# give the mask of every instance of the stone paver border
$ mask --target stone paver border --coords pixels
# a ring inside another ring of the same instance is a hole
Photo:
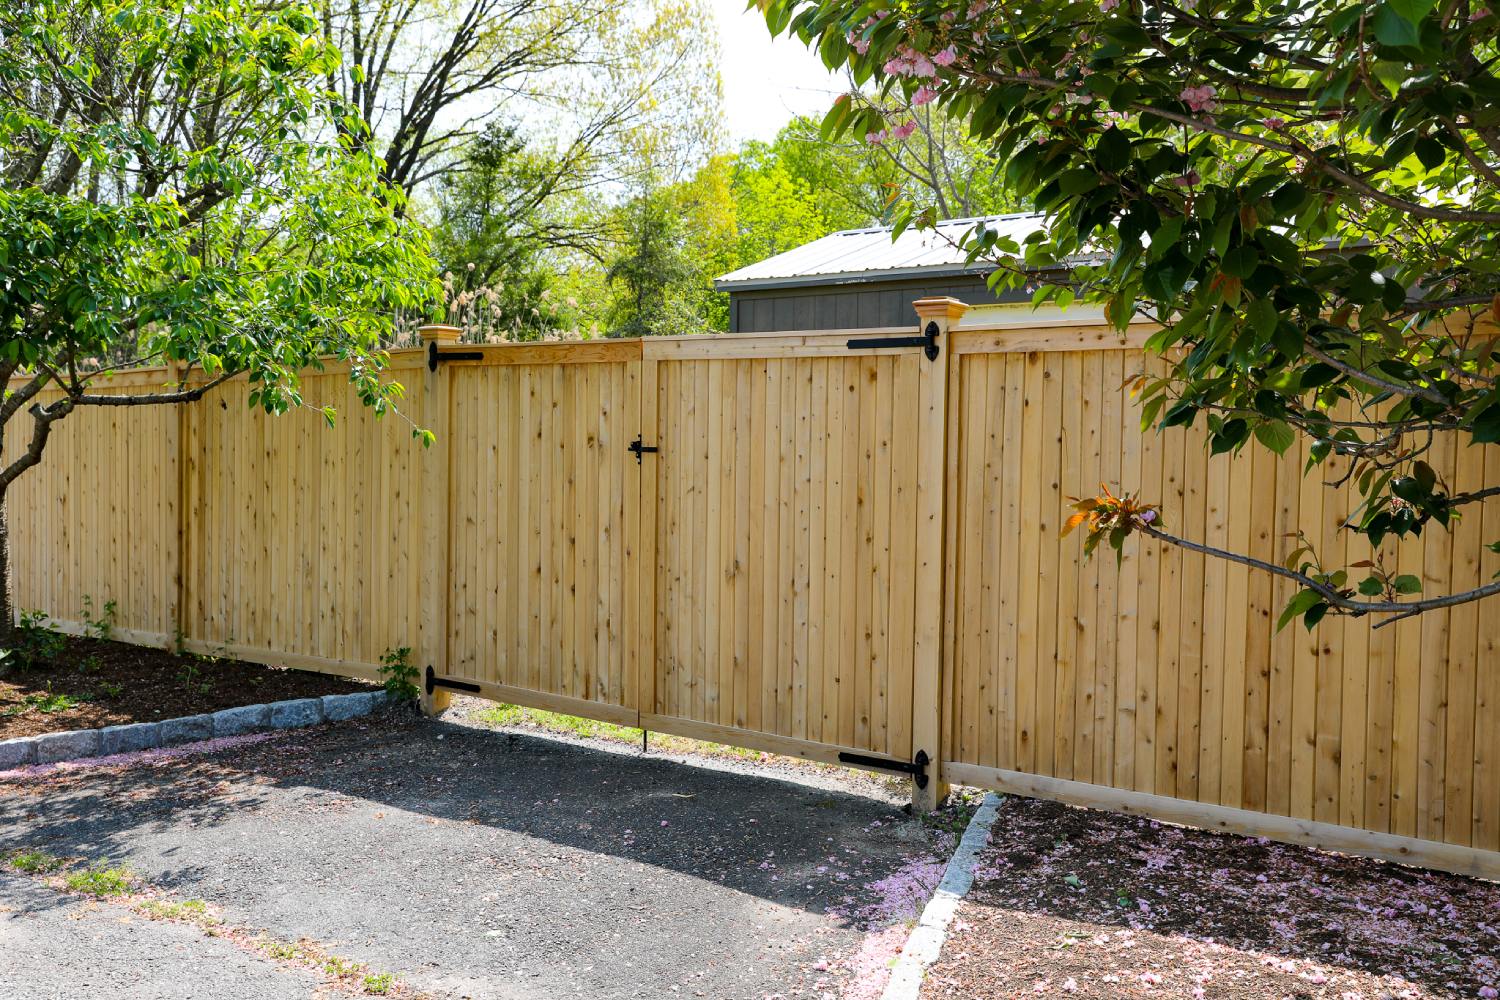
[[[67,731],[0,741],[0,770],[131,752],[263,731],[298,728],[330,721],[341,721],[367,715],[390,702],[385,691],[371,691],[291,700],[226,709],[214,713],[189,716],[163,721],[109,726],[97,729]]]
[[[959,904],[972,886],[979,852],[988,844],[991,829],[996,819],[1000,798],[991,791],[971,819],[949,863],[934,895],[927,905],[895,964],[881,1000],[916,1000],[927,969],[938,957]]]

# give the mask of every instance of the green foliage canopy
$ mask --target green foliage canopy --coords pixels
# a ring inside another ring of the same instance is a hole
[[[320,86],[339,56],[322,41],[315,18],[302,8],[229,0],[187,4],[181,0],[52,0],[16,5],[0,15],[0,177],[0,376],[29,375],[23,389],[9,391],[0,418],[6,423],[48,383],[64,389],[63,408],[103,404],[88,386],[119,367],[171,362],[216,379],[248,372],[252,403],[276,412],[301,403],[296,372],[326,354],[347,360],[367,402],[384,409],[393,390],[376,377],[383,358],[374,348],[396,308],[420,306],[435,290],[425,236],[396,217],[402,196],[381,182],[379,161],[351,146],[345,109]],[[190,396],[180,385],[144,400],[173,401]]]
[[[1063,261],[1072,265],[1067,281],[1038,288],[1038,300],[1080,294],[1105,302],[1108,317],[1121,327],[1142,316],[1163,324],[1148,346],[1173,358],[1171,377],[1142,385],[1146,423],[1173,426],[1206,420],[1215,451],[1236,450],[1253,440],[1280,453],[1309,435],[1314,466],[1335,453],[1350,458],[1362,501],[1347,522],[1372,545],[1372,563],[1359,581],[1302,547],[1286,565],[1256,563],[1303,586],[1294,605],[1310,627],[1329,611],[1399,617],[1500,593],[1500,581],[1454,594],[1409,599],[1413,578],[1387,571],[1378,554],[1382,541],[1444,525],[1500,492],[1500,484],[1457,491],[1423,459],[1442,434],[1482,447],[1500,440],[1494,312],[1500,309],[1496,224],[1500,222],[1500,82],[1494,74],[1500,16],[1471,0],[1199,0],[1195,3],[1124,0],[901,1],[769,0],[763,7],[773,33],[793,32],[900,107],[937,106],[966,119],[1006,166],[1007,181],[1047,216],[1047,230],[1019,247],[981,229],[968,240],[973,256],[997,260],[996,283],[1016,285]],[[828,134],[878,137],[905,126],[909,113],[840,99],[824,121]],[[1184,545],[1152,521],[1110,508],[1105,519],[1115,545],[1135,531]]]

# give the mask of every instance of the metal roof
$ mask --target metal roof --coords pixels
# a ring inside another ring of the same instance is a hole
[[[1042,226],[1043,216],[1034,212],[940,221],[932,230],[908,229],[892,241],[892,226],[840,231],[716,278],[715,287],[722,291],[937,275],[989,272],[993,265],[968,262],[966,253],[954,245],[979,222],[1019,242]]]

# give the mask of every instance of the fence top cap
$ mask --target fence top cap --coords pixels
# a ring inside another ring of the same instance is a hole
[[[457,343],[462,333],[462,328],[444,324],[427,324],[418,328],[417,332],[423,342],[434,341],[441,343]]]
[[[965,303],[955,298],[947,296],[938,296],[914,300],[913,306],[920,320],[945,318],[952,322],[960,320],[970,307]]]

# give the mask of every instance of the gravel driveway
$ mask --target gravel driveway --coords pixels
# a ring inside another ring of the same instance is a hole
[[[302,730],[222,752],[0,779],[0,846],[126,866],[164,899],[202,899],[233,933],[209,934],[187,924],[147,920],[125,902],[86,900],[32,877],[6,876],[0,887],[0,997],[296,997],[360,991],[357,985],[269,955],[251,943],[258,934],[399,977],[395,993],[484,998],[873,996],[904,916],[921,903],[946,845],[872,782],[828,772],[779,773],[615,752],[540,737],[402,717]]]

